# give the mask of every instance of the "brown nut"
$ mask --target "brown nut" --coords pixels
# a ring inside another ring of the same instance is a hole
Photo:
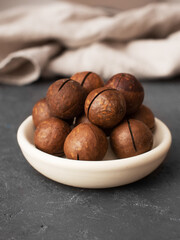
[[[36,127],[37,127],[39,123],[51,117],[51,114],[45,98],[44,98],[40,100],[34,105],[32,112],[33,121],[35,126]]]
[[[37,127],[35,131],[34,138],[34,142],[36,147],[41,150],[47,153],[59,156],[63,155],[63,148],[65,139],[71,130],[70,126],[65,122],[57,118],[53,117],[50,118],[40,123]]]
[[[90,72],[87,71],[83,72],[79,72],[75,74],[70,78],[75,81],[76,81],[82,85],[80,86],[84,86],[82,87],[87,91],[87,95],[88,94],[93,90],[104,86],[104,82],[103,81],[99,75],[93,72]]]
[[[135,119],[141,121],[147,125],[150,129],[152,131],[154,130],[155,126],[155,121],[153,111],[152,113],[151,109],[144,105],[141,105],[137,112],[134,113],[129,116],[130,118]]]
[[[75,123],[76,126],[80,124],[81,123],[91,123],[87,117],[86,116],[84,112],[83,114],[76,119],[76,125]],[[105,134],[106,136],[110,136],[110,134],[112,130],[112,128],[104,128],[106,129],[101,128]]]
[[[76,126],[80,124],[81,123],[91,123],[87,117],[86,116],[84,112],[83,114],[78,117],[77,116],[76,122],[75,126],[76,124]]]
[[[66,157],[70,159],[81,160],[102,160],[107,152],[108,144],[106,137],[102,130],[100,129],[96,126],[90,123],[81,123],[73,129],[66,139],[64,145],[64,150]]]
[[[150,150],[151,150],[153,143],[153,137],[152,133],[148,127],[142,122],[134,119],[130,119],[125,121],[116,127],[112,132],[110,136],[110,143],[112,148],[114,152],[118,158],[126,158],[138,155],[146,152]]]
[[[118,124],[123,118],[126,112],[126,105],[125,100],[123,96],[118,90],[105,88],[100,88],[93,90],[87,97],[85,103],[85,113],[90,122],[103,128],[111,128]]]
[[[107,82],[106,87],[110,87],[118,90],[123,94],[126,101],[127,114],[130,114],[136,112],[142,103],[144,98],[144,90],[141,84],[133,75],[125,73],[120,73],[111,77],[109,81]]]
[[[58,80],[52,84],[50,86],[47,92],[46,100],[52,114],[54,116],[58,117],[62,119],[70,119],[77,116],[81,114],[83,110],[84,103],[86,96],[86,92],[80,84],[70,79],[61,79],[59,80]]]

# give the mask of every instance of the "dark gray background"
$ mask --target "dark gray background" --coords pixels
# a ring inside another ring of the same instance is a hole
[[[7,86],[0,85],[0,108],[1,112],[0,117],[0,240],[15,239],[32,240],[41,239],[60,239],[64,240],[85,239],[91,240],[132,239],[138,240],[167,239],[169,240],[180,239],[180,158],[179,160],[180,148],[180,77],[173,79],[142,82],[145,89],[145,103],[152,109],[156,116],[166,123],[172,132],[173,142],[171,149],[164,163],[153,173],[144,179],[132,184],[126,186],[109,189],[100,190],[80,189],[59,184],[48,179],[36,172],[28,163],[23,156],[17,143],[16,136],[17,129],[21,122],[29,115],[34,104],[38,99],[44,96],[51,82],[47,80],[41,80],[31,85],[21,87]]]

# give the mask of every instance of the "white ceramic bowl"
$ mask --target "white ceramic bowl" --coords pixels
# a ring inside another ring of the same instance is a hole
[[[134,182],[146,176],[156,169],[162,162],[166,156],[171,144],[171,134],[168,128],[163,122],[156,118],[156,129],[154,133],[154,140],[153,149],[146,153],[137,156],[124,159],[116,159],[109,146],[109,149],[103,161],[90,161],[72,160],[51,155],[43,152],[39,150],[34,146],[33,141],[34,128],[32,118],[30,115],[20,126],[18,130],[17,137],[19,145],[27,161],[38,171],[45,176],[55,181],[68,185],[85,188],[106,188],[124,185]]]

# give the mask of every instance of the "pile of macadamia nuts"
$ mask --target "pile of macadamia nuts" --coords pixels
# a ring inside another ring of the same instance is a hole
[[[144,90],[141,84],[133,75],[125,73],[119,73],[111,77],[105,84],[99,75],[93,72],[80,72],[75,74],[70,78],[58,80],[51,84],[47,91],[46,98],[42,99],[35,104],[32,111],[33,121],[35,126],[34,141],[36,147],[41,150],[47,153],[58,156],[65,156],[69,159],[80,160],[102,160],[107,152],[109,140],[112,149],[117,157],[121,159],[138,155],[151,150],[153,143],[153,131],[155,127],[155,122],[153,113],[149,108],[142,104],[144,97]]]

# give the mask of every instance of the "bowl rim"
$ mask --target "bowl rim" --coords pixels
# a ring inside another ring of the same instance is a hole
[[[91,161],[81,160],[74,160],[55,156],[44,152],[38,149],[30,142],[28,140],[25,133],[30,124],[32,124],[32,115],[28,116],[20,125],[17,132],[17,140],[22,152],[26,152],[40,161],[50,165],[53,165],[57,167],[68,167],[80,169],[87,169],[95,171],[99,171],[99,169],[104,170],[116,169],[120,167],[126,169],[134,167],[137,167],[141,165],[148,164],[160,158],[167,153],[171,145],[172,139],[171,133],[167,126],[163,122],[157,118],[155,118],[156,127],[161,128],[163,132],[163,136],[162,140],[156,147],[149,151],[145,153],[135,156],[127,158],[120,159],[106,160]]]

